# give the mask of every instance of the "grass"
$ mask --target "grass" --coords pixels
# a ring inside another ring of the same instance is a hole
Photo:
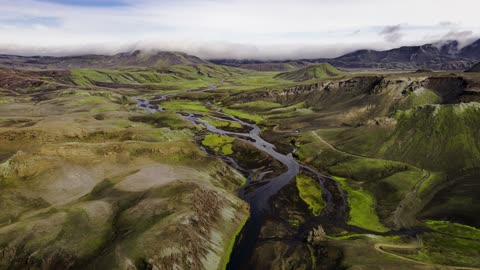
[[[300,197],[309,207],[309,208],[315,216],[319,216],[322,211],[326,205],[322,197],[322,191],[320,185],[313,179],[307,176],[303,175],[297,175],[296,180],[296,185],[299,192]]]
[[[205,113],[210,112],[212,111],[199,102],[195,101],[169,101],[167,102],[163,102],[161,106],[165,109],[167,110],[174,111],[185,111],[196,112],[200,112]]]
[[[251,111],[258,112],[264,111],[268,111],[274,109],[281,108],[282,106],[281,104],[272,102],[262,101],[252,101],[250,102],[242,103],[231,105],[230,108],[235,109]]]
[[[325,63],[320,64],[312,65],[294,71],[286,72],[278,74],[275,78],[278,78],[295,81],[305,81],[318,79],[322,80],[323,79],[329,79],[344,76],[348,74],[348,73],[339,70],[333,66],[329,64]]]
[[[480,242],[457,238],[437,233],[427,233],[422,236],[423,243],[423,247],[419,250],[417,254],[407,256],[421,261],[440,264],[460,266],[476,266],[480,265]],[[472,231],[468,227],[467,231]]]
[[[441,97],[433,91],[425,88],[421,88],[417,90],[412,92],[408,92],[405,94],[407,98],[401,105],[399,109],[404,110],[413,108],[418,106],[430,104],[433,104],[441,102]]]
[[[193,128],[193,124],[187,121],[176,114],[171,112],[164,112],[162,113],[149,114],[145,115],[135,116],[128,117],[130,121],[147,123],[153,125],[158,128],[164,127],[168,127],[174,129]]]
[[[400,160],[432,170],[446,171],[477,167],[480,162],[480,144],[477,143],[480,136],[480,103],[471,103],[444,105],[430,105],[418,107],[407,111],[398,112],[396,116],[398,123],[394,132],[379,151],[378,155],[386,158]]]
[[[233,154],[233,152],[232,147],[233,147],[232,143],[235,139],[229,137],[217,134],[207,134],[202,142],[203,145],[209,147],[218,153],[219,152],[223,153],[224,155],[228,155]]]
[[[428,227],[437,231],[455,236],[468,238],[480,240],[480,229],[462,224],[448,221],[443,221],[429,220],[425,222]]]
[[[236,128],[242,128],[242,125],[236,122],[229,121],[225,121],[209,117],[202,117],[201,119],[206,121],[213,126],[219,128],[225,127]]]
[[[430,177],[422,183],[417,192],[419,198],[424,198],[428,197],[435,188],[443,184],[447,179],[445,174],[443,173],[431,173]]]
[[[258,124],[259,123],[260,123],[265,119],[261,116],[256,114],[251,114],[247,112],[227,108],[223,108],[222,111],[233,116],[243,119],[250,120]]]
[[[362,189],[354,189],[347,183],[347,179],[340,177],[334,177],[341,185],[343,189],[347,192],[348,200],[348,204],[350,208],[350,218],[348,224],[363,228],[370,230],[379,232],[383,232],[388,231],[380,221],[375,209],[376,205],[375,198],[371,194],[366,191]]]
[[[223,270],[227,268],[228,262],[229,264],[231,254],[235,245],[236,240],[245,225],[249,219],[249,215],[246,215],[246,216],[239,225],[236,229],[235,232],[232,237],[228,243],[228,245],[225,251],[226,256],[223,257],[220,263],[221,267],[219,268]]]

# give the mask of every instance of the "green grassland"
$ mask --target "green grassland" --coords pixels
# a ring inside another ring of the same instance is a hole
[[[388,230],[380,221],[378,216],[376,212],[376,203],[374,196],[361,188],[359,189],[354,189],[348,184],[347,179],[339,177],[334,177],[341,185],[343,189],[347,192],[348,200],[348,204],[350,208],[348,224],[356,226],[370,230],[380,232],[384,232]]]
[[[194,112],[207,113],[212,111],[200,102],[194,101],[168,101],[162,103],[162,107],[167,110],[172,111],[183,111]]]
[[[383,227],[379,226],[376,217],[371,218],[372,214],[378,215],[382,221],[390,224],[391,217],[395,209],[406,194],[411,191],[422,178],[424,174],[422,170],[401,162],[361,157],[337,150],[331,148],[310,132],[302,135],[297,141],[299,148],[297,154],[300,160],[315,167],[319,170],[338,177],[338,179],[349,179],[342,182],[347,186],[355,190],[356,198],[369,206],[363,211],[358,212],[357,220],[361,220],[358,224],[374,230],[383,230]],[[358,217],[365,214],[363,220],[374,220],[373,226],[363,223],[361,218]],[[361,192],[369,195],[359,196]]]
[[[413,255],[407,254],[406,256],[425,262],[448,265],[467,266],[478,266],[480,262],[480,234],[480,230],[465,225],[442,221],[428,221],[427,225],[431,228],[440,232],[449,234],[447,235],[434,232],[430,233],[426,233],[422,235],[423,244],[419,251]]]
[[[301,82],[299,81],[317,80],[332,79],[342,77],[347,75],[347,73],[339,70],[333,66],[326,63],[312,65],[296,70],[278,74],[275,78],[277,78],[294,81]]]
[[[423,234],[423,246],[417,251],[402,255],[426,262],[472,266],[479,266],[478,199],[478,165],[480,161],[480,104],[475,102],[462,103],[432,84],[420,87],[412,82],[425,75],[405,74],[349,74],[324,63],[284,73],[251,71],[209,64],[166,66],[159,63],[157,68],[130,68],[107,70],[78,69],[67,72],[60,78],[49,77],[35,78],[45,84],[35,89],[36,81],[10,89],[0,89],[7,96],[0,99],[0,207],[0,247],[18,247],[17,257],[0,259],[0,268],[14,268],[29,259],[35,263],[71,257],[80,269],[91,261],[99,268],[116,268],[118,260],[130,260],[139,269],[178,265],[184,268],[224,269],[236,235],[248,217],[248,207],[234,195],[245,179],[224,163],[201,152],[192,138],[206,132],[175,113],[188,112],[203,115],[202,119],[219,128],[243,129],[239,123],[211,118],[220,107],[227,114],[262,125],[262,137],[276,145],[281,152],[290,153],[294,143],[298,150],[295,154],[299,161],[325,174],[333,175],[347,195],[349,210],[348,224],[376,232],[397,228],[398,208],[407,195],[414,194],[419,200],[419,207],[426,205],[417,218],[434,231]],[[341,246],[346,266],[385,267],[406,263],[374,251],[373,244],[391,239],[366,235],[339,234],[333,227],[333,237],[320,245],[328,251],[331,244]],[[320,215],[325,206],[320,185],[307,175],[298,175],[288,188],[280,192],[279,202],[294,198],[298,202],[284,220],[290,221],[294,231],[308,218]],[[279,174],[281,166],[265,154],[233,138],[208,133],[201,142],[210,152],[245,159],[251,167],[270,166]],[[167,112],[148,114],[135,109],[134,96],[151,97],[166,93],[180,94],[159,103]],[[178,180],[157,185],[156,181],[167,179],[172,172]],[[475,100],[474,88],[467,98]],[[191,249],[205,253],[199,258]],[[204,91],[214,83],[218,88]],[[64,252],[55,258],[57,250]]]
[[[237,117],[241,119],[250,120],[258,124],[262,122],[264,118],[261,116],[257,114],[253,114],[242,110],[236,110],[228,108],[222,108],[222,111],[233,116]]]
[[[322,191],[320,185],[316,181],[309,177],[304,175],[297,175],[296,180],[296,184],[299,194],[300,198],[307,204],[309,208],[315,216],[319,216],[326,204],[322,197]]]
[[[210,117],[201,117],[203,118],[201,119],[206,121],[213,126],[219,128],[223,128],[227,127],[232,128],[242,128],[242,125],[236,122],[228,121]]]
[[[229,137],[216,134],[207,134],[202,142],[203,145],[208,147],[212,149],[216,152],[219,153],[223,153],[224,155],[228,155],[233,154],[233,152],[232,147],[233,147],[232,143],[235,139]]]

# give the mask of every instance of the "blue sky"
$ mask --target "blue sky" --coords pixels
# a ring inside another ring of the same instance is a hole
[[[155,49],[183,51],[208,58],[226,57],[278,59],[312,57],[331,57],[360,48],[387,49],[404,45],[422,44],[447,39],[460,39],[464,44],[480,36],[480,22],[477,18],[477,0],[456,0],[454,8],[450,0],[297,0],[85,0],[0,0],[0,53],[59,55],[90,53],[114,53],[134,49]]]
[[[128,4],[127,2],[119,0],[38,0],[44,2],[65,5],[73,6],[94,7],[94,8],[101,7],[105,8],[112,7],[127,6]]]

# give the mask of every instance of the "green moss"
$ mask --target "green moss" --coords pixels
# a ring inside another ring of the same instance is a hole
[[[161,106],[167,110],[176,111],[182,111],[201,112],[211,112],[209,109],[199,102],[193,101],[169,101],[167,102],[163,102]]]
[[[430,177],[425,181],[422,184],[419,188],[417,192],[419,198],[426,198],[431,195],[435,188],[437,188],[446,182],[447,178],[445,174],[443,173],[431,173]]]
[[[236,229],[234,233],[232,238],[228,241],[228,244],[224,254],[226,254],[226,256],[222,257],[220,264],[221,265],[219,269],[226,269],[228,264],[229,263],[231,254],[235,245],[236,240],[245,225],[249,219],[249,215],[247,215],[242,221]]]
[[[418,253],[413,255],[407,254],[407,257],[426,262],[446,265],[467,266],[472,266],[474,267],[480,265],[480,242],[450,236],[437,233],[427,233],[422,236],[423,244]],[[467,229],[467,231],[471,231],[471,229]]]
[[[399,119],[394,132],[379,151],[377,155],[387,158],[399,160],[420,166],[434,171],[438,170],[440,171],[457,170],[463,168],[472,168],[477,167],[480,162],[480,144],[477,143],[480,136],[480,103],[472,103],[444,105],[430,105],[418,107],[411,110],[398,112],[395,117]],[[417,153],[426,153],[421,155]]]
[[[344,76],[348,74],[348,73],[339,70],[333,66],[327,63],[320,63],[322,64],[311,65],[294,71],[286,72],[279,74],[274,78],[278,78],[295,81],[305,81],[318,79],[322,80],[323,79],[329,79]]]
[[[253,101],[249,102],[236,104],[229,106],[233,109],[236,109],[249,111],[253,111],[257,112],[266,111],[274,109],[281,108],[282,106],[281,104],[277,103],[262,101]]]
[[[300,197],[309,207],[309,208],[315,216],[319,215],[326,205],[322,197],[322,191],[320,185],[316,181],[309,177],[304,175],[297,175],[296,180],[296,185],[299,192]]]
[[[205,136],[204,140],[202,142],[203,145],[208,147],[212,149],[216,152],[221,152],[226,155],[228,155],[233,154],[232,145],[233,140],[234,142],[234,138],[231,138],[226,136],[215,134],[210,134]]]
[[[375,209],[376,205],[375,198],[371,194],[366,191],[362,189],[354,189],[347,183],[347,179],[339,177],[334,177],[341,185],[343,189],[347,192],[348,200],[348,204],[350,208],[350,218],[348,224],[374,231],[382,232],[389,231],[380,222],[377,214]]]
[[[453,222],[445,221],[441,221],[429,220],[425,222],[428,227],[440,232],[448,234],[455,236],[474,239],[480,240],[480,229],[462,224]]]
[[[206,121],[213,126],[219,128],[225,127],[236,128],[242,128],[242,125],[236,122],[230,121],[225,121],[214,118],[208,117],[202,117],[201,119]]]
[[[263,117],[259,115],[255,114],[250,114],[250,113],[238,110],[235,110],[227,108],[223,108],[222,111],[230,115],[243,119],[245,119],[253,121],[258,124],[259,122],[260,124],[263,120]]]
[[[192,124],[176,114],[171,112],[162,112],[164,113],[159,113],[137,116],[133,116],[129,118],[130,121],[147,123],[153,125],[158,128],[163,127],[168,127],[174,129],[193,128],[193,124]]]

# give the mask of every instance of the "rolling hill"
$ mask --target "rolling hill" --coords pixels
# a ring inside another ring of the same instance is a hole
[[[11,68],[34,69],[62,69],[89,68],[96,68],[101,69],[125,67],[163,67],[175,65],[204,64],[208,64],[208,62],[197,57],[183,53],[177,52],[169,52],[165,51],[149,52],[136,50],[132,52],[121,53],[113,55],[86,55],[62,57],[38,56],[26,57],[22,56],[0,55],[0,66]]]
[[[328,79],[348,74],[342,71],[331,65],[327,63],[322,63],[320,64],[312,65],[294,71],[281,73],[275,77],[278,78],[290,80],[299,82],[304,81],[315,79]]]

